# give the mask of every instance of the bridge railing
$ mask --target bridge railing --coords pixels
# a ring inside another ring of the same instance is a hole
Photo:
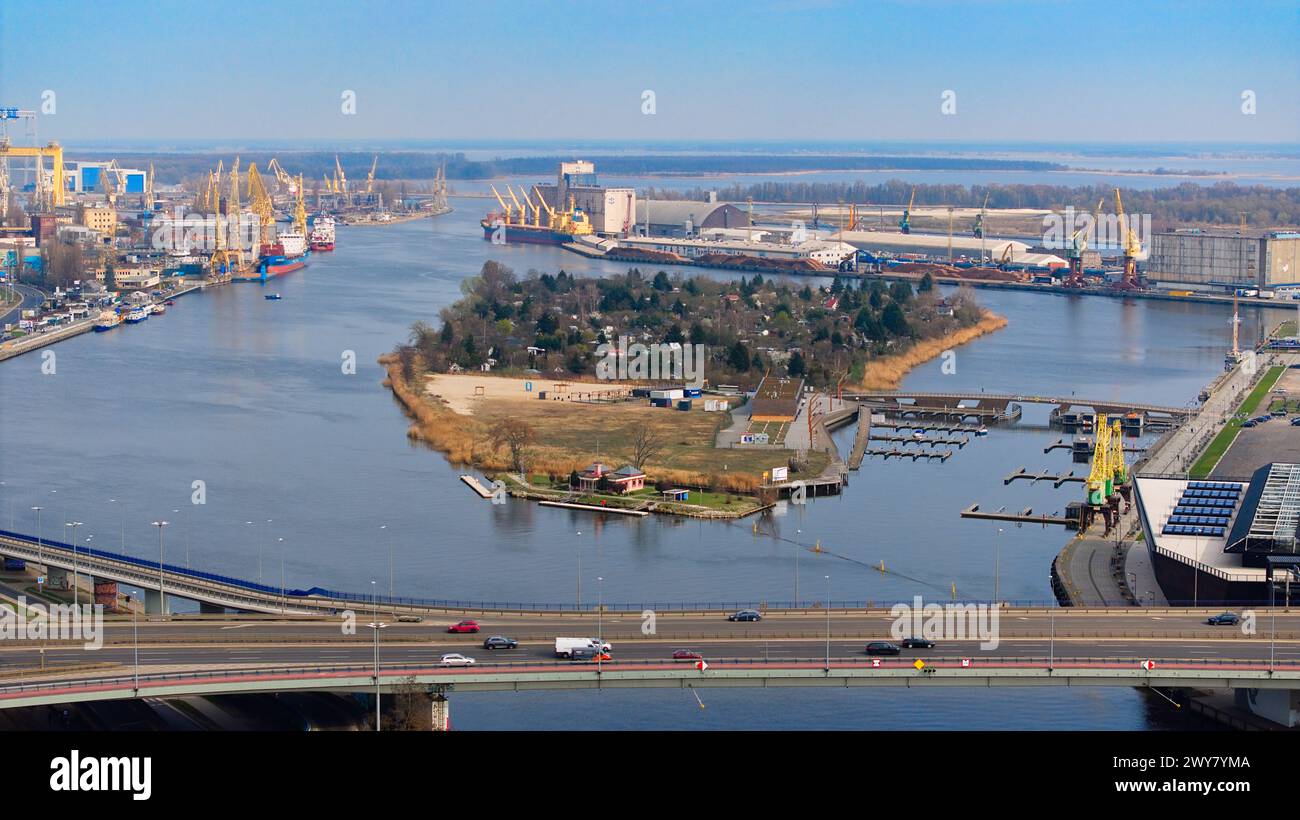
[[[988,658],[944,657],[926,658],[925,668],[968,671],[977,677],[982,670],[1109,671],[1131,670],[1134,675],[1158,676],[1178,671],[1268,672],[1300,675],[1300,659],[1220,659],[1214,658],[1156,659],[1152,669],[1144,669],[1142,659],[1131,657],[1004,657]],[[254,668],[213,669],[188,672],[157,672],[7,683],[0,682],[0,697],[92,687],[101,688],[198,681],[265,678],[290,679],[361,676],[374,680],[374,664],[349,664],[345,665],[296,665]],[[631,671],[640,670],[694,670],[694,663],[657,659],[631,659],[599,663],[552,660],[496,662],[469,666],[446,666],[435,663],[381,664],[380,680],[416,675],[493,673]],[[800,658],[723,658],[707,660],[709,668],[807,669],[827,667],[826,657]],[[915,659],[892,657],[830,657],[830,669],[894,670],[924,672],[913,666]]]

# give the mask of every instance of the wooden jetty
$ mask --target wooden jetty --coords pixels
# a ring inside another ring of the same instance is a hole
[[[1061,525],[1072,529],[1077,527],[1077,520],[1063,516],[1042,514],[1034,515],[1032,509],[1027,507],[1018,513],[1007,513],[1004,506],[993,512],[981,512],[979,503],[974,503],[961,512],[961,517],[975,519],[1000,521],[1016,523],[1031,523]]]
[[[488,499],[492,498],[492,492],[490,488],[486,487],[480,482],[478,478],[472,475],[463,474],[459,476],[460,480],[468,486],[478,495],[484,499]]]

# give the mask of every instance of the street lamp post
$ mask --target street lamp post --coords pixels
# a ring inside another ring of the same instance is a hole
[[[284,558],[283,537],[278,537],[277,542],[280,546],[281,579],[280,606],[282,616],[285,611],[286,598],[285,591],[285,569]]]
[[[581,609],[581,580],[582,576],[581,567],[581,548],[580,543],[581,531],[577,532],[578,539],[575,539],[577,562],[576,595],[576,607],[579,612]]]
[[[794,605],[797,610],[799,604],[800,591],[799,588],[800,572],[799,567],[800,554],[802,550],[800,542],[801,529],[797,529],[796,533],[795,556],[795,583],[794,588],[795,594]]]
[[[70,542],[72,547],[74,568],[74,579],[73,583],[74,597],[74,606],[79,606],[79,576],[77,554],[77,529],[84,524],[78,521],[76,522],[66,522],[65,527],[73,527],[73,536]]]
[[[375,731],[381,731],[381,698],[379,648],[379,630],[387,626],[379,621],[377,611],[377,589],[375,580],[371,580],[373,621],[370,625],[374,633],[374,666],[375,688]]]
[[[138,697],[139,691],[139,652],[138,629],[138,608],[133,608],[132,612],[133,616],[134,667],[134,687],[135,693]]]
[[[998,528],[998,537],[995,541],[995,582],[994,605],[998,607],[1000,600],[1000,543],[1003,532],[1003,528]]]
[[[32,507],[36,512],[36,562],[44,571],[45,563],[45,548],[40,537],[40,512],[45,507]],[[35,585],[44,588],[41,582]]]
[[[389,595],[389,606],[392,607],[394,592],[393,550],[391,535],[385,533],[388,547],[389,567],[389,580],[390,584]],[[387,524],[379,526],[381,531],[387,531]]]
[[[1055,635],[1054,624],[1055,602],[1049,602],[1049,613],[1051,626],[1049,648],[1049,665],[1048,669],[1049,673],[1054,669],[1054,637]],[[1049,574],[1049,584],[1051,580],[1051,576]]]
[[[160,614],[166,614],[166,605],[164,589],[164,548],[163,529],[170,523],[166,521],[155,521],[150,524],[158,528],[159,536],[159,610]]]
[[[826,629],[827,627],[826,637],[825,671],[829,675],[830,663],[831,618],[830,616],[831,600],[830,576],[826,574],[825,579],[827,583],[826,608]]]
[[[603,576],[598,576],[598,626],[597,667],[598,675],[601,671],[601,664],[603,660],[604,653],[603,628]]]

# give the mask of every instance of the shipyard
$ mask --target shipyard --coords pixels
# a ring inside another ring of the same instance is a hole
[[[400,799],[426,797],[429,747],[489,766],[506,743],[532,761],[518,786],[555,792],[593,737],[616,754],[684,761],[739,797],[734,731],[779,742],[827,730],[915,758],[942,740],[1005,748],[1021,797],[1039,806],[1145,790],[1242,795],[1284,806],[1300,706],[1300,142],[1293,3],[1008,1],[759,3],[739,9],[673,0],[563,9],[520,1],[358,4],[338,0],[199,3],[184,16],[160,4],[7,1],[0,25],[0,732],[16,743],[11,780],[41,786],[61,759],[141,759],[154,779],[138,795],[173,812],[219,784],[240,784],[266,806],[299,808],[327,791],[362,797],[366,774],[318,787],[320,773],[367,746],[384,753],[383,791]],[[954,795],[987,792],[991,761],[935,770]],[[91,812],[126,795],[76,788]]]

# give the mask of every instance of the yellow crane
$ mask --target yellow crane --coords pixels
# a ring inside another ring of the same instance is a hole
[[[1088,504],[1095,506],[1105,505],[1113,490],[1114,473],[1109,464],[1110,452],[1110,428],[1105,414],[1098,414],[1096,421],[1096,437],[1091,468],[1087,482],[1088,492]]]
[[[249,198],[250,209],[257,215],[260,225],[260,241],[266,245],[274,241],[274,211],[271,197],[267,191],[255,164],[250,163],[247,174],[247,190]]]
[[[1123,263],[1124,277],[1122,286],[1128,289],[1136,289],[1141,287],[1139,283],[1136,268],[1137,257],[1141,252],[1141,244],[1136,232],[1126,222],[1119,188],[1115,188],[1115,195],[1118,220],[1124,235]]]
[[[336,166],[335,172],[336,176],[336,193],[347,194],[347,183],[346,176],[341,166],[337,153],[335,158]]]
[[[297,178],[297,194],[293,217],[293,227],[294,231],[306,237],[307,235],[307,218],[304,200],[304,193],[302,175]]]
[[[365,192],[368,196],[372,193],[377,165],[378,156],[376,153],[372,161],[372,165],[367,176],[367,179]]]
[[[520,204],[513,190],[512,186],[507,185],[507,191],[519,215],[520,224],[526,223],[526,213],[524,209]]]
[[[298,191],[299,181],[285,170],[276,158],[272,158],[267,165],[267,171],[274,174],[278,184],[292,196],[296,196]]]
[[[61,206],[65,204],[65,187],[63,183],[64,170],[63,151],[58,142],[51,142],[44,146],[21,147],[11,145],[7,139],[0,139],[0,164],[5,163],[9,157],[33,158],[36,162],[35,187],[36,200],[43,205],[46,201],[52,206]],[[50,158],[51,167],[47,177],[45,166],[45,158]]]
[[[504,220],[506,224],[510,224],[511,220],[511,206],[506,203],[494,186],[490,184],[490,188],[501,207]]]
[[[527,190],[521,186],[520,194],[526,207],[532,211],[534,227],[540,227],[540,214],[541,210],[540,206],[534,204],[529,197]],[[527,211],[525,211],[525,219],[527,216]]]
[[[1128,484],[1128,476],[1124,456],[1123,435],[1121,421],[1117,419],[1113,421],[1110,436],[1110,448],[1108,464],[1112,474],[1113,486],[1118,487]]]

